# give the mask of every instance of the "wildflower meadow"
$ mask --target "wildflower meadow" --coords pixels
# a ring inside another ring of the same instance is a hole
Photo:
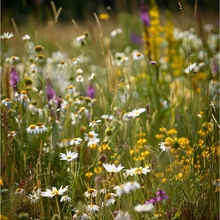
[[[215,24],[204,24],[199,28],[203,30],[202,35],[197,31],[198,27],[190,27],[184,30],[174,26],[175,17],[168,11],[162,18],[156,2],[152,0],[148,8],[142,1],[138,15],[121,14],[113,26],[109,21],[113,14],[107,13],[99,14],[93,13],[93,27],[84,25],[83,29],[73,18],[72,25],[75,35],[71,41],[60,40],[58,44],[52,40],[59,22],[59,16],[62,11],[51,2],[53,19],[51,23],[51,40],[47,41],[35,32],[26,33],[18,35],[14,21],[15,31],[6,31],[1,33],[1,172],[0,180],[1,190],[1,220],[20,219],[57,219],[66,220],[70,219],[111,220],[168,219],[215,220],[219,219],[219,197],[220,187],[219,164],[220,153],[219,142],[219,30]],[[184,5],[179,4],[179,12],[184,17]],[[19,53],[15,48],[19,45]]]

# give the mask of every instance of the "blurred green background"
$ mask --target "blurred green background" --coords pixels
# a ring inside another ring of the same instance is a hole
[[[73,19],[80,21],[88,19],[92,16],[94,12],[99,13],[112,13],[116,14],[120,12],[137,13],[139,6],[141,0],[61,0],[53,0],[58,10],[58,8],[62,7],[62,12],[58,20],[64,22]],[[51,16],[51,5],[50,0],[1,0],[2,16],[2,26],[7,25],[10,20],[9,18],[13,17],[17,24],[25,24],[30,17],[36,17],[38,20],[45,21]],[[206,1],[208,0],[184,0],[180,1],[176,0],[157,0],[157,3],[160,9],[165,10],[170,10],[172,13],[179,12],[179,1],[183,7],[190,7],[193,9],[196,3],[202,11],[218,16],[219,8],[219,0]],[[150,5],[150,0],[145,0],[146,5]]]

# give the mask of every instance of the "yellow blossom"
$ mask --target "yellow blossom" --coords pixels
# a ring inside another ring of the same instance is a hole
[[[87,172],[85,175],[85,177],[90,178],[92,178],[90,177],[94,174],[91,172]]]

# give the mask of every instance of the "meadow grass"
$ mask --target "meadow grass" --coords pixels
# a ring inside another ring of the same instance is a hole
[[[214,25],[205,25],[203,35],[198,35],[194,27],[184,30],[174,27],[172,15],[167,13],[162,26],[157,5],[153,1],[148,12],[142,6],[141,19],[136,15],[121,14],[118,19],[118,23],[111,23],[108,14],[94,15],[94,22],[82,27],[72,20],[73,30],[59,27],[59,11],[53,4],[54,21],[37,32],[31,31],[21,36],[2,33],[1,64],[1,219],[169,219],[219,219],[219,193],[220,187],[219,162],[219,32]],[[50,32],[48,40],[44,38],[43,30]],[[57,30],[63,30],[65,34],[59,35]]]

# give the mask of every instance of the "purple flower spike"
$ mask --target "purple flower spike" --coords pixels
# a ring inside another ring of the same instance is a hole
[[[145,26],[150,26],[150,19],[145,6],[143,2],[142,1],[140,8],[140,19],[141,19]]]
[[[87,96],[88,96],[93,99],[95,96],[95,87],[91,85],[87,88]]]
[[[10,75],[10,85],[12,86],[14,91],[17,91],[17,86],[19,78],[18,73],[15,68],[12,68]]]
[[[55,98],[56,97],[55,92],[51,85],[50,81],[48,80],[46,88],[46,92],[48,101]]]

